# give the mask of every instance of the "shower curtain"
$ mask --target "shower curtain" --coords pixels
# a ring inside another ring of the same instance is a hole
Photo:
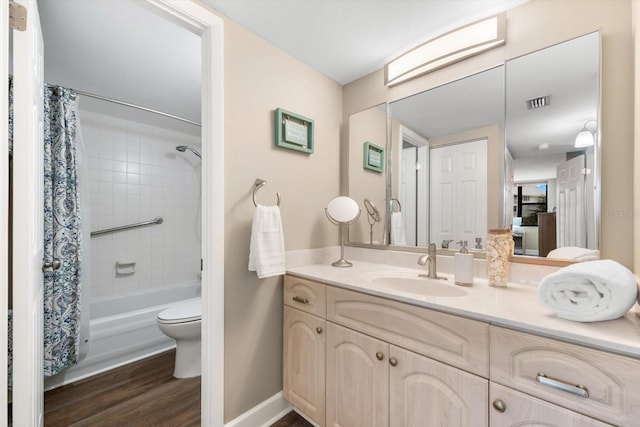
[[[45,85],[44,111],[44,262],[61,261],[60,269],[47,270],[44,275],[44,376],[52,376],[77,362],[79,357],[80,307],[82,247],[82,236],[78,182],[77,146],[76,141],[77,115],[75,105],[75,93],[71,90],[59,86]]]

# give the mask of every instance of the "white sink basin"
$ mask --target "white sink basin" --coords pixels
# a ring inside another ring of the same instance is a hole
[[[378,288],[387,290],[428,296],[441,297],[460,297],[468,295],[466,290],[448,282],[449,281],[417,277],[411,278],[404,276],[386,276],[372,279],[372,283]]]

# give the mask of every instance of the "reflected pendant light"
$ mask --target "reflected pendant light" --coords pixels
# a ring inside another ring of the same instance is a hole
[[[577,148],[580,148],[592,146],[595,144],[594,136],[592,132],[587,129],[587,124],[591,122],[597,122],[594,120],[590,120],[585,123],[583,127],[576,137],[574,146]]]
[[[505,44],[506,40],[506,13],[501,14],[484,19],[452,31],[426,42],[415,48],[408,51],[385,65],[385,86],[391,86],[433,71],[492,48]]]

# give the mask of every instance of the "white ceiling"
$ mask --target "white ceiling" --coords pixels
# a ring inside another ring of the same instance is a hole
[[[38,0],[45,43],[45,78],[48,82],[152,108],[200,122],[200,38],[158,16],[140,0]],[[412,46],[459,26],[519,5],[525,0],[201,0],[210,6],[339,83],[344,84],[381,68],[386,62]],[[81,106],[88,109],[117,113],[110,104],[81,97]],[[127,115],[139,114],[131,110]]]
[[[346,84],[383,67],[385,63],[412,47],[453,29],[522,4],[528,0],[292,0],[200,0],[246,28],[339,83]]]
[[[200,122],[200,37],[151,12],[145,7],[144,2],[128,0],[39,0],[38,4],[43,32],[45,49],[44,68],[47,83],[60,85],[148,107]],[[104,102],[81,97],[81,107],[92,109],[101,109],[114,107]],[[126,114],[136,114],[133,109]]]

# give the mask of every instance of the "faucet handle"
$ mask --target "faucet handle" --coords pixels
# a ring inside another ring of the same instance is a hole
[[[451,242],[453,242],[453,240],[442,240],[441,247],[444,249],[448,249]]]

